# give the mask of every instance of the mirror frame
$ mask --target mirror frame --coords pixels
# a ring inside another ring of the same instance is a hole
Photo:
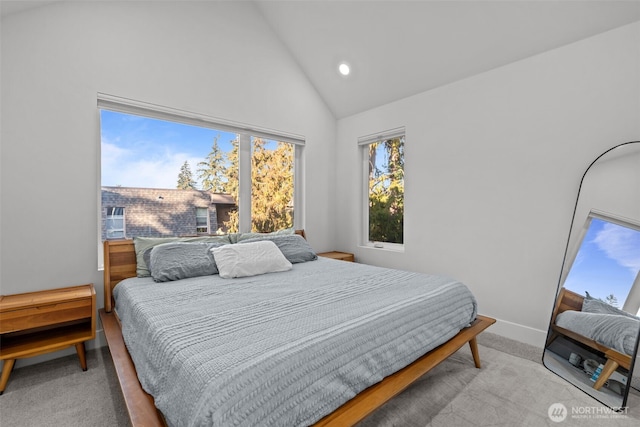
[[[577,385],[563,377],[545,364],[545,355],[549,346],[548,342],[552,333],[551,326],[558,301],[558,297],[564,286],[563,280],[568,276],[568,271],[565,275],[565,268],[567,264],[567,259],[571,245],[571,239],[574,227],[582,189],[585,179],[592,166],[598,162],[602,157],[615,150],[622,147],[634,144],[640,145],[640,140],[618,144],[606,150],[596,157],[588,166],[582,175],[579,186],[574,207],[563,258],[562,262],[550,318],[549,319],[547,333],[543,350],[542,359],[543,366],[575,387],[581,390],[596,400],[605,405],[619,411],[626,408],[629,393],[632,387],[633,372],[635,368],[635,364],[640,346],[640,328],[639,328],[634,350],[631,360],[627,383],[624,390],[620,407],[614,407],[603,401],[593,394],[588,393]]]

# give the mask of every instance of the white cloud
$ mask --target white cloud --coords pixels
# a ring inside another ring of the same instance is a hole
[[[640,269],[640,232],[613,224],[606,223],[603,228],[596,236],[594,240],[600,250],[604,251],[607,256],[615,261],[622,266],[629,268],[635,275]]]
[[[203,159],[192,157],[185,153],[173,152],[168,148],[161,150],[155,150],[146,158],[132,150],[123,148],[103,140],[101,157],[102,163],[102,185],[107,186],[139,187],[150,188],[176,188],[178,175],[185,159],[189,164],[195,180],[197,177],[197,163]]]

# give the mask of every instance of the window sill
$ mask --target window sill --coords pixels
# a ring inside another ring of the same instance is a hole
[[[378,243],[374,244],[372,243],[368,243],[363,245],[359,245],[359,248],[376,250],[379,251],[384,251],[400,253],[404,253],[404,245],[391,243]]]

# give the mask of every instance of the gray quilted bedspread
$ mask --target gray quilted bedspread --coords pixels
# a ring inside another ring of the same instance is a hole
[[[558,314],[556,321],[556,325],[570,330],[624,354],[630,355],[634,353],[635,349],[636,339],[640,326],[640,321],[636,318],[626,316],[598,313],[585,312],[569,310]]]
[[[412,362],[423,354],[450,339],[476,317],[476,301],[467,287],[453,279],[321,258],[315,261],[295,265],[291,271],[236,279],[223,279],[216,275],[156,284],[150,277],[123,280],[115,289],[116,309],[121,320],[124,339],[135,364],[142,387],[155,398],[155,402],[171,426],[306,426],[329,414],[364,389]]]

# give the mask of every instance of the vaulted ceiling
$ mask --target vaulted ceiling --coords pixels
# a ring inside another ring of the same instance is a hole
[[[335,115],[340,118],[508,64],[632,22],[640,20],[640,2],[592,1],[310,1],[296,2],[270,1],[258,2],[258,6],[282,41],[290,51]],[[347,79],[339,75],[336,68],[341,60],[351,64],[352,73]]]
[[[341,1],[316,0],[298,1],[255,0],[256,6],[283,44],[287,48],[336,117],[341,118],[459,80],[640,20],[640,0],[623,1],[525,0],[491,1],[487,0],[461,1],[396,0],[378,1],[369,0]],[[45,5],[52,1],[2,1],[1,6],[3,15]],[[351,65],[352,73],[347,77],[341,76],[336,69],[342,60]]]

